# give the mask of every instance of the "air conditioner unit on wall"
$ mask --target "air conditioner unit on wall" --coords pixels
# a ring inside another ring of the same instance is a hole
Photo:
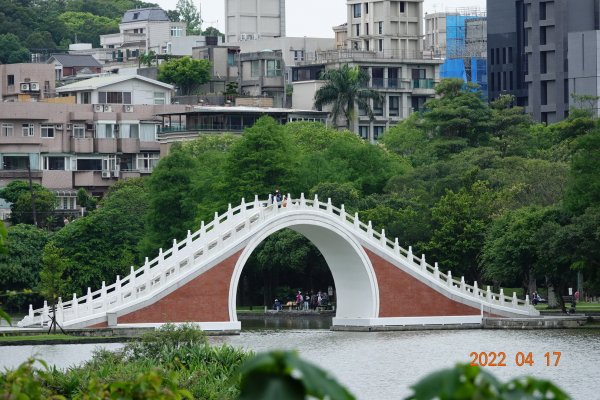
[[[134,112],[134,108],[133,105],[124,105],[123,107],[123,111],[126,113],[130,113]]]
[[[68,131],[72,130],[72,124],[67,124],[66,126],[66,130],[68,130]]]
[[[119,178],[119,170],[115,170],[111,171],[111,173],[112,177],[117,178]]]
[[[30,89],[30,84],[28,83],[20,83],[20,90],[23,91],[29,91]]]
[[[112,106],[108,105],[104,105],[104,112],[112,112]]]
[[[56,124],[55,127],[56,130],[61,130],[63,129],[63,125],[61,124]]]
[[[111,172],[109,171],[102,171],[102,178],[106,179],[111,177]]]
[[[38,82],[31,82],[30,87],[32,92],[33,91],[40,91],[40,86]]]
[[[103,112],[104,110],[104,106],[101,104],[97,104],[93,105],[93,111],[96,112]]]

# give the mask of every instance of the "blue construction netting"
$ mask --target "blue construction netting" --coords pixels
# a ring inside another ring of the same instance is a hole
[[[465,64],[463,59],[447,59],[441,67],[440,72],[440,76],[443,80],[443,78],[456,78],[463,79],[465,82],[468,81],[466,71]]]

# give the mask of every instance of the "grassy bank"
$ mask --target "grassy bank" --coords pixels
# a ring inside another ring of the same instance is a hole
[[[123,349],[115,352],[102,350],[95,352],[91,360],[81,366],[64,370],[53,368],[43,368],[43,364],[31,363],[22,365],[18,371],[14,371],[20,381],[27,379],[40,386],[40,398],[51,398],[55,395],[76,399],[130,398],[123,394],[143,390],[145,394],[143,398],[177,399],[182,398],[207,399],[233,399],[239,396],[239,376],[237,372],[241,364],[248,359],[251,353],[225,345],[218,347],[210,346],[203,332],[191,326],[179,326],[166,325],[158,331],[147,334],[125,345]],[[112,392],[120,394],[116,397],[106,396]],[[156,392],[157,397],[146,395],[152,391]],[[57,338],[64,338],[64,335],[51,335]],[[170,392],[169,396],[158,395]],[[3,382],[0,376],[0,388]]]

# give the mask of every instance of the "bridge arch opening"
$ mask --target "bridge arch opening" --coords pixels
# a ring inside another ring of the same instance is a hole
[[[237,322],[237,302],[238,288],[243,271],[251,255],[263,241],[275,233],[287,228],[299,233],[308,239],[320,252],[324,258],[331,272],[336,290],[336,306],[335,319],[377,318],[379,311],[379,298],[378,287],[374,270],[370,260],[360,243],[350,234],[337,224],[318,218],[310,219],[292,215],[273,221],[254,235],[249,241],[240,255],[234,268],[229,291],[229,314],[231,322]]]

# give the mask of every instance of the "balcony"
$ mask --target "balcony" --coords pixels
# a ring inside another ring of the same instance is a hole
[[[435,89],[436,83],[433,79],[413,79],[412,82],[412,89]]]
[[[102,178],[102,171],[73,171],[74,179],[74,186],[77,187],[84,186],[88,187],[90,186],[101,187],[105,187],[109,186],[114,183],[114,179]]]
[[[94,138],[83,138],[71,137],[70,140],[71,147],[71,151],[75,153],[93,153],[94,143]]]
[[[417,60],[422,61],[427,60],[431,60],[441,64],[444,61],[440,55],[429,52],[401,50],[386,50],[379,52],[372,51],[354,50],[341,49],[337,50],[319,51],[313,53],[307,53],[304,61],[299,61],[297,65],[309,65],[317,63],[338,62],[364,61],[375,60],[385,60],[389,59],[396,60]]]
[[[139,153],[140,151],[140,143],[139,139],[129,138],[124,138],[122,139],[118,139],[117,142],[117,148],[119,152],[126,153]]]
[[[410,88],[410,84],[406,81],[402,81],[397,78],[372,78],[370,82],[366,86],[373,89],[386,89],[405,90]]]
[[[0,179],[29,179],[29,173],[27,169],[13,169],[15,170],[7,169],[0,169]],[[31,175],[32,179],[42,179],[42,170],[31,170]]]
[[[107,153],[109,154],[117,152],[117,139],[113,138],[95,138],[94,141],[94,146],[97,153]]]

